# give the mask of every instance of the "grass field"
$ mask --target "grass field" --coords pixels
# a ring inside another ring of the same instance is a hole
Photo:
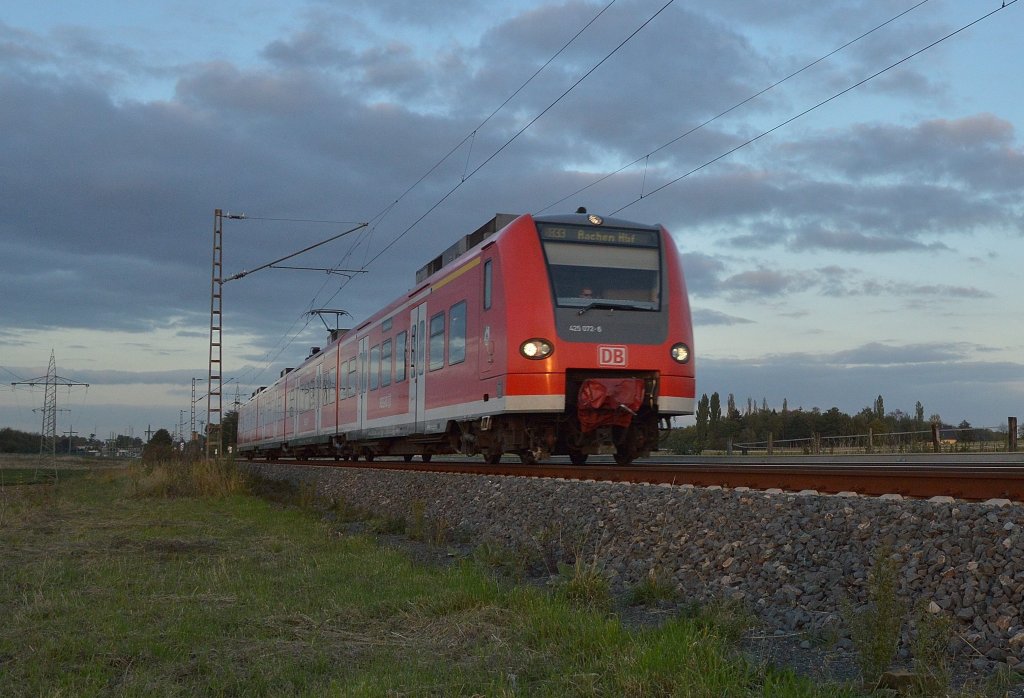
[[[267,695],[730,696],[831,696],[847,693],[833,686],[816,687],[792,674],[750,665],[734,655],[735,629],[712,613],[671,620],[655,628],[630,630],[613,614],[538,587],[498,580],[480,564],[467,561],[446,566],[418,563],[398,549],[382,547],[373,536],[348,533],[347,524],[327,521],[315,507],[276,503],[248,494],[189,496],[181,476],[135,467],[84,471],[51,483],[0,486],[0,685],[1,695]],[[225,491],[246,489],[235,480]]]

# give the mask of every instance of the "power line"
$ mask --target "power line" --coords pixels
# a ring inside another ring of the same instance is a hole
[[[425,173],[375,216],[371,220],[377,219],[381,222],[387,213],[444,163],[468,141],[475,140],[476,135],[483,127],[518,95],[544,70],[599,18],[613,5],[616,0],[611,0],[564,44],[539,68],[517,88],[467,135],[432,166]],[[467,178],[464,171],[463,180]],[[467,152],[467,167],[469,157]]]
[[[350,257],[353,250],[363,243],[364,239],[368,242],[377,227],[395,206],[456,152],[482,128],[576,40],[584,32],[614,4],[615,0],[610,1],[539,68],[496,108],[474,129],[397,198],[370,219],[370,223],[360,233],[352,247],[338,263],[339,268]],[[471,172],[464,173],[460,181],[379,252],[361,265],[360,269],[364,271],[454,193],[458,188],[487,164],[607,60],[670,5],[674,0],[668,2],[594,66],[553,102],[522,128]],[[263,371],[272,364],[297,337],[308,328],[310,321],[308,315],[302,328],[292,336],[268,362]],[[329,304],[347,285],[352,277],[348,277],[325,302]],[[311,300],[311,308],[327,284],[326,280]],[[286,338],[303,317],[299,316],[282,338]]]
[[[248,275],[292,258],[340,238],[367,226],[367,223],[358,223],[353,227],[338,234],[314,244],[306,247],[298,251],[279,258],[271,262],[266,263],[248,271],[244,270],[224,279],[224,282],[240,279]]]
[[[468,174],[464,177],[394,239],[365,264],[363,268],[368,267],[398,242],[425,218],[445,201],[467,181],[489,163],[509,146],[523,133],[555,106],[617,52],[672,4],[675,0],[669,0],[664,5],[645,21],[578,79],[560,95]]]
[[[1017,0],[1006,0],[1002,5],[919,49],[899,60],[785,120],[773,127],[749,139],[658,187],[611,212],[613,215],[653,195],[703,169],[717,162],[827,104],[919,55],[924,52],[970,28],[1000,11],[1019,1]]]
[[[651,151],[614,171],[601,177],[587,185],[542,208],[538,213],[546,211],[566,201],[599,184],[678,142],[686,137],[725,116],[836,54],[848,47],[901,18],[930,0],[922,0],[916,4],[896,15],[822,56],[719,113],[693,127]]]
[[[3,370],[11,376],[15,378],[19,381],[24,381],[23,377],[22,377],[5,367],[1,366],[0,367]]]

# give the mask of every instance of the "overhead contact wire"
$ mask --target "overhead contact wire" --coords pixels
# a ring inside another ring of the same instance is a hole
[[[665,4],[606,55],[553,101],[475,168],[463,179],[456,184],[393,240],[376,254],[363,268],[368,267],[397,243],[427,216],[445,201],[466,182],[508,147],[523,133],[568,95],[588,77],[622,48],[627,43],[655,19],[675,1],[669,0]]]
[[[1017,2],[1019,0],[1007,0],[1002,5],[938,39],[882,69],[804,110],[756,136],[751,138],[656,188],[644,196],[639,197],[612,212],[613,215],[622,211],[699,171],[715,163],[825,105],[908,61],[941,43],[963,32]]]
[[[813,61],[719,113],[693,127],[651,151],[614,171],[597,179],[589,184],[540,209],[539,213],[546,211],[562,203],[599,184],[682,140],[697,131],[709,125],[829,58],[848,47],[901,18],[930,0],[922,0],[916,4]]]

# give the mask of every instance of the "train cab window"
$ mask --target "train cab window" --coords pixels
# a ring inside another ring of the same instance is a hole
[[[656,236],[639,237],[639,233],[648,231],[638,231],[632,236],[644,242],[630,245],[583,243],[556,241],[546,236],[543,243],[557,306],[583,308],[596,306],[626,310],[657,311],[661,306],[660,251]]]
[[[406,368],[407,332],[404,331],[395,336],[395,374],[394,379],[395,383],[404,381],[406,376]]]
[[[448,362],[451,365],[463,362],[466,358],[467,312],[467,303],[463,301],[451,307],[449,317]]]
[[[380,383],[381,387],[386,387],[391,384],[392,376],[392,340],[390,338],[381,344],[380,371]]]
[[[493,272],[492,268],[493,260],[488,260],[484,263],[483,272],[483,281],[484,285],[483,292],[483,307],[485,310],[490,309],[492,302],[492,294]]]
[[[379,345],[375,345],[370,349],[369,358],[369,390],[377,390],[379,383],[379,374],[381,350]]]
[[[443,312],[432,317],[430,321],[429,364],[430,371],[444,368],[445,317]]]

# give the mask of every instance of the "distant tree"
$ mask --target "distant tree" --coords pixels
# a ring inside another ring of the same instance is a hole
[[[222,421],[222,438],[225,452],[234,452],[234,448],[237,443],[238,419],[239,415],[237,411],[230,411],[224,417]]]
[[[709,404],[709,426],[714,428],[722,418],[722,414],[719,394],[715,391],[711,396]]]
[[[41,434],[34,434],[6,427],[0,430],[0,453],[38,453],[40,449]]]
[[[168,430],[161,428],[155,432],[150,440],[143,449],[143,461],[150,463],[169,460],[174,458],[176,454],[171,436]]]
[[[697,438],[696,425],[694,426],[672,429],[663,436],[661,440],[660,447],[673,453],[689,455],[698,454],[703,450],[703,443]]]
[[[884,403],[882,395],[878,395],[875,401],[874,406],[874,412],[876,417],[881,420],[885,417]]]
[[[695,430],[696,434],[696,440],[703,443],[707,438],[710,420],[710,401],[706,393],[701,396],[697,406]]]
[[[739,419],[740,415],[736,407],[734,395],[730,393],[727,400],[727,406],[726,419],[732,420]]]
[[[924,425],[924,408],[923,404],[918,400],[915,405],[915,419],[919,426]]]
[[[966,444],[972,443],[978,440],[975,433],[970,424],[967,420],[961,421],[957,427],[957,441]]]
[[[788,401],[785,397],[782,406],[782,410],[784,416],[789,410],[788,409]]]

